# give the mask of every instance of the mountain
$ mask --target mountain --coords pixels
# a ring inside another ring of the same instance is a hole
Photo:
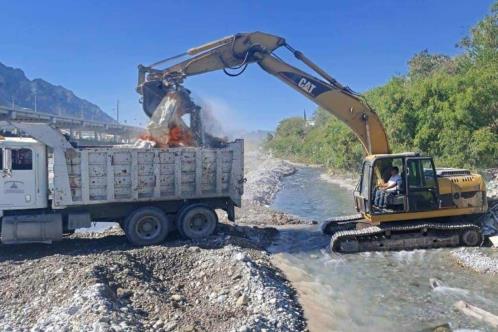
[[[13,102],[18,107],[33,109],[35,108],[35,95],[36,97],[37,111],[40,112],[81,118],[83,115],[84,119],[105,122],[114,122],[116,121],[96,105],[84,99],[78,97],[71,91],[61,86],[56,86],[42,79],[29,80],[21,69],[13,68],[0,63],[0,105],[4,106],[11,107]]]

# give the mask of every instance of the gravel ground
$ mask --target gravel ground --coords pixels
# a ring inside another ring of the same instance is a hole
[[[0,331],[6,331],[266,331],[303,331],[307,329],[301,306],[292,287],[279,270],[272,265],[265,249],[271,242],[278,230],[262,225],[301,223],[296,217],[273,212],[267,207],[278,190],[281,177],[291,174],[296,170],[285,162],[268,159],[262,163],[259,153],[247,158],[249,172],[243,209],[238,209],[239,225],[222,222],[216,235],[200,242],[181,240],[174,233],[164,245],[139,248],[130,246],[121,230],[116,228],[100,233],[76,233],[69,238],[51,245],[36,244],[0,247]]]
[[[464,267],[468,268],[482,274],[498,274],[498,250],[495,248],[460,248],[451,252],[457,263]]]
[[[265,242],[264,236],[254,237],[234,235],[241,231],[224,226],[219,234],[201,242],[194,243],[178,239],[161,246],[135,248],[128,245],[121,230],[115,229],[99,234],[81,234],[50,246],[42,245],[19,246],[3,248],[0,266],[0,330],[81,331],[138,331],[142,330],[173,331],[256,331],[262,330],[299,331],[305,329],[300,306],[296,301],[294,291],[278,270],[270,265],[268,254],[256,248]]]

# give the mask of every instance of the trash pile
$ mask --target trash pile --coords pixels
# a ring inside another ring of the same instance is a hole
[[[226,145],[226,139],[216,137],[204,132],[203,120],[200,106],[196,105],[192,100],[190,96],[190,91],[178,85],[176,88],[168,91],[163,97],[152,114],[151,119],[147,127],[147,132],[141,135],[135,144],[136,147],[150,147],[163,148],[184,147],[188,146],[193,147],[203,146],[220,148]]]

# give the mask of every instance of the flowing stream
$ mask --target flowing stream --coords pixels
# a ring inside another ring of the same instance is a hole
[[[311,331],[421,331],[448,323],[455,330],[466,330],[493,331],[492,327],[483,322],[468,317],[453,308],[454,303],[463,300],[498,315],[498,278],[488,275],[481,275],[458,266],[451,257],[449,249],[423,250],[377,253],[366,253],[349,255],[329,254],[325,249],[329,242],[329,237],[321,234],[318,225],[310,226],[282,227],[279,238],[271,249],[274,261],[286,274],[297,290]],[[353,207],[352,190],[326,181],[321,176],[323,169],[301,167],[296,174],[284,179],[282,188],[272,205],[274,209],[315,220],[323,220],[332,216],[355,213]]]

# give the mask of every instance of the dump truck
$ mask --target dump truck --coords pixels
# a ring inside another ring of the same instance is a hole
[[[145,148],[111,146],[107,147],[76,147],[58,130],[45,123],[4,122],[2,126],[14,127],[26,137],[0,137],[1,161],[2,168],[0,180],[0,211],[1,243],[8,244],[57,241],[78,229],[90,227],[93,221],[112,221],[120,224],[130,242],[135,245],[151,245],[163,242],[170,232],[177,229],[181,235],[193,239],[205,238],[214,232],[218,222],[217,209],[226,211],[229,220],[235,220],[234,206],[240,206],[244,183],[243,162],[243,140],[236,140],[218,148],[201,147]]]

